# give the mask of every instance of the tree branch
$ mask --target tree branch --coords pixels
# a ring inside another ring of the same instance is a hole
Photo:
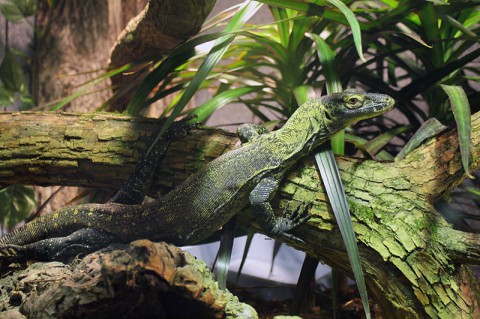
[[[138,63],[138,65],[130,68],[129,72],[116,75],[111,78],[114,92],[122,90],[122,94],[116,96],[114,101],[108,105],[107,110],[123,111],[135,88],[149,73],[141,69],[149,68],[151,60],[157,60],[191,37],[199,32],[203,23],[215,4],[216,0],[150,0],[144,10],[131,20],[119,36],[112,48],[109,65],[109,69],[117,69],[128,63]]]
[[[456,131],[449,131],[425,143],[401,161],[384,163],[352,158],[337,158],[348,197],[368,287],[391,318],[475,317],[480,315],[480,295],[467,267],[458,267],[459,262],[477,262],[479,246],[475,235],[455,231],[433,207],[432,202],[460,183],[465,177],[461,166]],[[0,139],[0,183],[29,182],[47,184],[79,184],[89,186],[117,187],[131,172],[145,136],[154,131],[158,121],[149,119],[137,119],[101,114],[88,115],[22,113],[0,115],[0,124],[3,130]],[[297,230],[295,234],[307,243],[288,242],[293,246],[344,271],[350,272],[349,262],[333,215],[312,159],[308,158],[299,162],[287,175],[272,205],[280,211],[284,207],[293,209],[298,202],[314,202],[310,212],[315,217]],[[172,143],[150,193],[154,194],[157,190],[166,191],[177,185],[200,166],[232,148],[237,140],[234,135],[208,129],[196,130],[183,140]],[[473,115],[472,128],[472,170],[477,169],[480,159],[480,114]],[[255,222],[247,210],[238,218],[242,224],[258,230]]]

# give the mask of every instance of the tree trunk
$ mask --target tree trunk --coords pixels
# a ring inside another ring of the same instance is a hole
[[[368,287],[371,293],[381,305],[387,318],[480,318],[479,304],[480,296],[477,285],[466,264],[480,264],[480,239],[478,235],[454,230],[434,208],[432,203],[464,180],[456,132],[450,131],[429,141],[399,162],[378,162],[344,157],[338,158],[341,174],[347,193]],[[0,140],[0,183],[62,184],[102,187],[117,187],[132,171],[145,136],[154,131],[157,121],[150,119],[135,119],[102,114],[78,115],[68,114],[8,113],[0,115],[0,125],[3,130]],[[314,202],[310,212],[315,217],[295,232],[307,244],[289,243],[293,246],[335,267],[350,273],[350,267],[340,234],[312,159],[308,158],[299,162],[288,174],[274,201],[274,207],[295,207],[294,202]],[[185,139],[172,143],[150,192],[168,191],[203,164],[232,148],[237,140],[233,134],[203,128],[194,131]],[[472,117],[472,170],[476,169],[480,161],[480,113]],[[249,227],[259,230],[246,209],[240,216],[240,221]]]
[[[45,1],[40,1],[36,16],[36,28],[38,37],[36,41],[33,70],[33,84],[32,93],[35,98],[36,104],[40,105],[64,98],[80,89],[80,85],[99,77],[107,67],[110,55],[110,49],[128,21],[145,6],[147,0],[139,0],[134,2],[130,0],[114,1],[56,1],[53,5]],[[107,100],[111,96],[109,80],[95,87],[96,93],[80,96],[66,106],[63,110],[78,112],[84,112],[93,111],[101,105],[101,101]]]
[[[65,0],[52,3],[40,0],[36,16],[36,43],[34,51],[32,77],[32,93],[37,106],[63,99],[81,89],[81,85],[97,78],[103,74],[108,65],[110,54],[110,49],[127,22],[145,7],[147,0],[126,0],[92,1]],[[111,96],[110,80],[107,79],[95,87],[95,92],[88,94],[83,94],[66,105],[63,109],[72,112],[87,112],[96,110],[105,101]],[[45,210],[58,209],[77,196],[82,190],[73,187],[69,188],[64,188],[57,193],[58,187],[51,187],[45,188],[37,187],[38,196]],[[45,199],[51,199],[45,206]]]

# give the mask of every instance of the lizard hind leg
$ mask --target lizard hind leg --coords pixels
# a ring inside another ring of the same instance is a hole
[[[22,262],[31,259],[43,261],[55,260],[60,261],[66,261],[80,255],[85,255],[105,247],[110,244],[117,242],[121,242],[118,237],[101,230],[90,228],[85,228],[74,232],[68,236],[44,239],[27,245],[14,245],[8,244],[0,245],[0,262]]]
[[[191,115],[173,123],[159,140],[154,142],[161,128],[148,139],[145,147],[141,153],[137,164],[134,171],[124,183],[121,188],[109,201],[121,204],[133,205],[142,203],[149,188],[157,165],[163,158],[166,152],[168,146],[171,140],[180,138],[186,136],[190,130],[198,125],[198,123],[191,124],[188,122],[196,117]]]

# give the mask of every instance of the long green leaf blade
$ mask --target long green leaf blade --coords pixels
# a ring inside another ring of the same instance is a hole
[[[337,203],[336,205],[332,204],[332,208],[341,231],[348,254],[351,262],[354,275],[365,310],[366,318],[370,318],[368,302],[368,296],[365,284],[354,233],[350,215],[342,182],[340,178],[337,164],[334,156],[334,152],[343,156],[345,143],[344,138],[345,134],[343,130],[333,137],[331,142],[332,148],[326,145],[315,155],[316,162],[321,174],[329,199],[331,203]],[[329,94],[341,92],[342,88],[341,82],[336,69],[335,53],[321,37],[315,34],[309,34],[315,42],[317,46],[317,53],[321,62],[326,80],[327,92]]]
[[[214,271],[217,279],[218,284],[220,289],[225,290],[226,288],[227,279],[234,239],[235,231],[236,220],[236,216],[235,216],[224,225],[222,230],[219,251],[218,250],[217,260]]]
[[[197,72],[186,89],[164,125],[158,135],[155,142],[160,138],[173,121],[181,112],[186,105],[196,92],[202,83],[207,77],[224,54],[235,37],[235,34],[228,34],[230,35],[223,36],[216,40],[214,45],[210,52],[200,66]],[[255,1],[246,1],[239,9],[227,26],[225,28],[224,32],[234,32],[239,30],[253,14],[263,5]]]
[[[95,86],[102,81],[127,70],[132,66],[129,63],[119,68],[109,71],[96,78],[89,81],[89,84],[85,84],[83,88],[70,95],[63,99],[53,106],[50,110],[55,112],[78,97],[82,95],[89,89]]]
[[[322,64],[323,71],[326,81],[327,93],[329,94],[343,91],[341,82],[336,69],[335,54],[328,44],[322,38],[316,34],[307,33],[307,36],[310,36],[315,42],[317,46],[317,53],[320,60]],[[331,142],[332,148],[335,154],[343,155],[345,151],[344,131],[342,130],[336,134],[332,137]]]
[[[235,100],[244,95],[257,91],[261,89],[261,87],[241,87],[239,88],[231,89],[218,94],[206,102],[200,105],[193,110],[192,114],[198,115],[196,121],[202,122],[211,115],[214,111],[223,106]]]
[[[364,153],[368,154],[369,156],[373,158],[374,157],[381,161],[393,161],[394,157],[390,154],[384,150],[382,150],[376,154],[374,155],[370,154],[366,151],[364,147],[368,142],[369,141],[361,137],[351,134],[345,134],[345,140],[350,143],[354,145],[357,148]]]
[[[470,139],[471,131],[471,114],[469,102],[465,92],[461,86],[451,86],[442,84],[441,86],[449,97],[452,109],[455,119],[457,125],[462,163],[466,176],[473,178],[469,171],[470,151],[470,147],[471,143]]]
[[[5,53],[3,60],[0,65],[0,80],[3,84],[5,88],[13,92],[25,92],[25,81],[22,68],[15,55],[11,49],[7,47]]]
[[[421,126],[417,131],[410,139],[404,147],[395,158],[395,162],[402,159],[417,147],[424,141],[429,138],[434,136],[441,132],[447,128],[435,118],[430,118],[421,125]]]
[[[379,135],[364,145],[365,150],[370,154],[374,155],[375,154],[379,152],[385,145],[395,137],[399,135],[412,129],[412,127],[408,125],[403,125],[401,126],[390,130],[386,132]]]
[[[336,65],[335,58],[335,53],[326,42],[326,41],[316,34],[310,33],[306,33],[307,36],[313,39],[317,47],[317,53],[320,60],[322,64],[323,73],[326,79],[327,91],[329,94],[342,91],[342,85],[335,66]]]
[[[361,34],[360,26],[354,14],[342,1],[338,0],[327,0],[332,4],[340,10],[347,20],[352,30],[352,35],[354,39],[355,46],[360,59],[364,62],[367,62],[363,55],[362,47]]]
[[[362,301],[362,302],[367,319],[371,318],[365,281],[363,271],[361,266],[359,253],[354,232],[348,205],[345,199],[345,193],[338,169],[333,152],[327,146],[323,146],[321,151],[315,154],[315,159],[329,199],[343,239],[345,244],[353,272]],[[335,172],[333,175],[331,172]]]

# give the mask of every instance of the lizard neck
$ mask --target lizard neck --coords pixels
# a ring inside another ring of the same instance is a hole
[[[282,128],[276,131],[274,137],[276,141],[275,146],[278,153],[286,159],[288,158],[297,159],[310,153],[314,148],[327,140],[331,135],[329,126],[325,116],[316,116],[307,110],[299,108],[290,118]]]

